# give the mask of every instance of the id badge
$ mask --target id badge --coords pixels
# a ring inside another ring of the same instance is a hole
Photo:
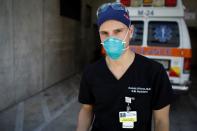
[[[122,111],[120,112],[119,113],[119,122],[123,123],[122,124],[122,128],[134,128],[134,122],[137,122],[137,112],[135,111]]]
[[[129,112],[125,111],[121,111],[123,112],[119,112],[119,120],[121,123],[126,122],[137,122],[137,112],[135,111],[127,111]]]

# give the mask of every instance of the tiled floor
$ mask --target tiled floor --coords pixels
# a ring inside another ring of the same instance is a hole
[[[56,85],[44,91],[39,94],[19,103],[19,104],[16,105],[2,112],[0,112],[0,131],[74,131],[76,127],[77,117],[79,110],[80,106],[78,102],[77,101],[78,91],[80,79],[80,75],[77,75]]]

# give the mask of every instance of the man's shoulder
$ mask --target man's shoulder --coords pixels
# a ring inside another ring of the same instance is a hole
[[[158,69],[164,68],[162,67],[164,66],[160,63],[152,59],[142,55],[138,54],[136,54],[136,59],[138,60],[136,60],[138,65],[143,67],[147,69],[147,68],[150,69],[155,69],[153,70]]]

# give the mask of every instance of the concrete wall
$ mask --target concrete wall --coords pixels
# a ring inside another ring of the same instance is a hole
[[[76,67],[75,63],[76,61],[75,54],[75,50],[79,44],[80,47],[79,39],[80,33],[80,22],[78,22],[72,19],[69,19],[65,17],[61,17],[59,14],[59,0],[45,0],[44,3],[43,8],[44,12],[43,21],[43,53],[44,57],[43,61],[44,75],[43,77],[44,81],[44,87],[48,87],[57,82],[63,79],[76,72]]]
[[[86,30],[83,26],[83,21],[75,21],[75,20],[60,16],[59,0],[0,0],[0,110],[1,110],[26,98],[44,89],[49,87],[58,82],[65,79],[80,70],[91,58],[87,52],[86,48],[92,39],[90,38],[86,42],[88,35],[82,34]]]
[[[7,106],[7,103],[13,103],[13,99],[15,98],[15,89],[13,85],[14,81],[14,55],[13,34],[13,28],[12,19],[13,21],[12,15],[12,11],[10,8],[12,4],[11,0],[1,0],[0,3],[1,3],[0,6],[0,92],[1,96],[0,103],[2,109],[5,106]]]

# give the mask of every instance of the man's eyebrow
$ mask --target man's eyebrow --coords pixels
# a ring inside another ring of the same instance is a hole
[[[124,30],[126,28],[122,27],[120,28],[113,29],[116,30]]]
[[[122,27],[119,27],[121,28],[114,28],[113,31],[120,30],[124,30],[126,28]],[[101,32],[107,32],[109,31],[103,30],[98,31]]]
[[[104,34],[109,33],[107,31],[103,30],[102,30],[98,32]]]

